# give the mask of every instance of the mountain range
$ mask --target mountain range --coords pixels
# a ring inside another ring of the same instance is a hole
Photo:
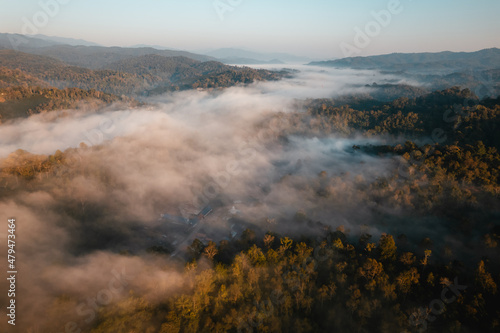
[[[132,57],[153,54],[169,57],[182,56],[200,61],[216,60],[226,64],[268,64],[303,63],[311,62],[312,58],[297,56],[285,53],[262,53],[236,48],[225,48],[195,52],[190,52],[157,45],[140,44],[129,47],[105,47],[87,40],[41,35],[28,35],[0,33],[0,49],[12,49],[28,53],[49,56],[77,66],[82,66],[95,69],[118,60],[123,60]]]
[[[98,46],[70,45],[57,43],[51,40],[30,37],[26,37],[22,35],[4,34],[0,34],[0,47],[7,49],[11,49],[27,53],[45,56],[60,60],[68,64],[76,66],[80,66],[92,69],[100,69],[113,62],[126,59],[150,54],[154,54],[167,57],[173,57],[180,56],[193,59],[199,61],[217,60],[208,56],[191,53],[186,51],[160,50],[148,47],[138,48],[110,47]]]
[[[134,99],[145,96],[179,90],[224,88],[240,84],[248,84],[256,81],[280,79],[289,73],[225,65],[208,56],[195,54],[186,51],[160,50],[148,47],[128,48],[61,44],[62,39],[39,38],[8,34],[0,34],[0,122],[37,113],[62,109],[72,109],[90,105],[96,108],[119,102],[137,104]],[[79,44],[79,40],[67,40],[73,44]]]
[[[431,74],[448,74],[457,71],[474,69],[477,70],[484,70],[500,68],[500,49],[496,48],[491,48],[473,52],[452,52],[448,51],[436,53],[394,53],[385,55],[381,55],[362,57],[350,57],[334,60],[310,62],[309,65],[327,67],[343,68],[384,70]]]
[[[295,63],[303,64],[311,61],[311,58],[298,56],[286,53],[263,53],[237,48],[220,48],[220,49],[205,51],[201,51],[200,53],[216,58],[225,63],[232,64],[272,64]]]

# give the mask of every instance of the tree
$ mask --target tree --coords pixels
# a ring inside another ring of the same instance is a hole
[[[380,259],[383,260],[392,261],[396,259],[396,254],[397,248],[394,240],[392,236],[393,235],[382,234],[379,243],[378,250],[379,248]]]
[[[377,276],[383,272],[383,267],[382,263],[378,262],[374,259],[370,258],[368,258],[365,262],[362,267],[358,268],[358,274],[363,277],[368,281],[372,280]]]
[[[275,239],[275,237],[274,236],[270,234],[266,234],[264,237],[264,243],[267,248],[270,249]]]
[[[281,244],[280,251],[283,252],[291,248],[292,244],[293,244],[293,240],[287,237],[283,237],[285,238],[281,238],[280,241]]]
[[[218,252],[217,245],[212,241],[210,241],[208,245],[203,251],[206,256],[211,260],[213,260],[213,259]]]
[[[432,252],[431,250],[425,250],[424,253],[424,257],[420,262],[424,267],[425,268],[428,264],[428,258],[431,256]]]
[[[416,261],[416,258],[414,254],[410,252],[406,252],[401,255],[399,260],[405,265],[410,266]]]
[[[247,255],[251,263],[255,266],[259,266],[266,262],[266,258],[261,249],[254,244],[247,252]]]
[[[254,231],[250,229],[245,229],[242,234],[241,239],[243,242],[250,243],[254,241],[256,236]]]
[[[413,267],[411,269],[400,274],[396,279],[397,285],[400,291],[406,294],[410,291],[412,284],[418,284],[420,276],[421,275],[417,272],[417,268]]]
[[[480,286],[482,290],[494,296],[497,292],[497,285],[494,280],[491,274],[490,273],[486,271],[485,264],[483,260],[482,259],[479,263],[475,273],[475,278],[476,284]]]
[[[194,239],[192,243],[188,248],[188,252],[191,258],[196,259],[198,259],[200,256],[204,248],[204,245],[198,238]]]

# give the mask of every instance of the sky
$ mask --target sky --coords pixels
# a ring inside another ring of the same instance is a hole
[[[265,52],[285,52],[320,59],[327,59],[355,55],[362,56],[398,52],[474,51],[485,48],[500,47],[500,0],[334,0],[188,0],[144,0],[140,1],[124,0],[0,0],[0,32],[17,33],[37,33],[46,35],[84,39],[107,46],[128,46],[140,44],[157,45],[173,48],[194,51],[233,47]]]

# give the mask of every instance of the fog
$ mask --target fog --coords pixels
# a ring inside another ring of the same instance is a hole
[[[91,146],[113,138],[127,136],[142,130],[147,126],[160,122],[175,124],[176,128],[191,128],[199,132],[205,130],[200,127],[213,126],[226,127],[220,117],[239,117],[241,122],[256,118],[267,112],[285,112],[293,110],[294,101],[309,98],[329,98],[349,94],[361,93],[371,91],[362,85],[374,83],[409,83],[404,79],[391,75],[383,75],[375,71],[363,71],[328,69],[297,65],[286,67],[300,71],[294,78],[271,82],[261,82],[245,87],[233,87],[220,92],[186,91],[144,100],[155,105],[141,109],[101,112],[97,113],[68,110],[35,115],[23,120],[4,123],[0,129],[1,140],[0,147],[0,158],[6,156],[17,149],[22,149],[39,154],[49,154],[72,147],[77,147],[82,141]],[[279,69],[275,66],[263,65],[258,68]]]
[[[384,144],[385,138],[345,137],[336,133],[319,137],[288,133],[290,125],[282,115],[291,112],[303,112],[300,101],[307,98],[326,98],[367,91],[363,84],[404,81],[396,77],[369,71],[325,70],[301,66],[294,78],[230,88],[220,91],[184,91],[146,99],[147,106],[129,110],[108,109],[97,112],[68,110],[37,115],[0,125],[0,159],[20,148],[35,154],[50,154],[79,146],[83,142],[87,146],[70,154],[67,167],[51,178],[40,180],[40,187],[18,191],[0,202],[0,219],[16,217],[19,282],[21,325],[34,331],[39,327],[63,331],[65,323],[73,320],[80,328],[94,321],[93,311],[127,296],[129,289],[153,302],[183,285],[178,273],[183,267],[178,261],[191,241],[200,235],[212,240],[230,239],[236,221],[263,231],[271,230],[284,234],[319,234],[323,227],[297,220],[297,213],[303,213],[310,220],[335,228],[342,225],[356,233],[363,230],[379,236],[380,232],[375,225],[368,226],[374,219],[359,184],[385,176],[396,162],[391,158],[374,157],[352,149],[353,145]],[[178,235],[164,226],[171,222],[158,219],[164,213],[186,217],[198,213],[205,205],[211,205],[213,213],[195,227]],[[162,239],[175,240],[169,246],[174,256],[152,256],[144,251],[150,246],[160,244]],[[101,301],[92,311],[88,298]],[[329,195],[319,200],[317,193],[321,190]]]

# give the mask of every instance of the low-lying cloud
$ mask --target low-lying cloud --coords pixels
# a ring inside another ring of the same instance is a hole
[[[281,112],[301,112],[298,101],[308,98],[325,98],[366,91],[362,84],[391,81],[398,78],[368,71],[330,70],[301,67],[295,78],[274,82],[264,82],[217,91],[184,91],[148,99],[149,106],[130,110],[104,110],[97,112],[67,110],[38,115],[0,125],[0,159],[19,149],[23,149],[35,154],[50,154],[85,143],[89,147],[80,149],[57,174],[36,180],[39,188],[28,187],[3,198],[0,204],[1,218],[15,217],[18,221],[20,305],[26,327],[63,327],[68,318],[62,315],[49,323],[44,318],[53,318],[60,304],[64,304],[70,318],[79,324],[92,317],[87,298],[101,298],[102,307],[113,294],[113,302],[128,294],[113,291],[110,285],[119,288],[119,282],[110,283],[119,271],[129,275],[125,290],[134,290],[154,302],[182,285],[174,259],[167,256],[159,258],[145,254],[146,248],[170,237],[157,231],[169,222],[157,220],[161,213],[180,215],[196,213],[206,204],[211,204],[215,210],[197,233],[173,246],[177,250],[202,232],[216,240],[230,237],[232,221],[237,219],[264,229],[272,229],[284,233],[300,233],[303,227],[290,222],[300,210],[311,219],[333,227],[343,225],[354,227],[370,222],[370,207],[359,206],[364,197],[357,184],[384,176],[394,161],[390,158],[373,157],[351,149],[353,145],[384,142],[383,139],[343,138],[334,133],[321,138],[286,134],[286,123],[272,122],[273,116]],[[318,191],[327,193],[319,200]],[[1,282],[0,287],[5,290],[6,282]],[[126,250],[131,256],[119,255]],[[319,176],[323,170],[328,177]],[[218,231],[218,239],[212,236]]]

